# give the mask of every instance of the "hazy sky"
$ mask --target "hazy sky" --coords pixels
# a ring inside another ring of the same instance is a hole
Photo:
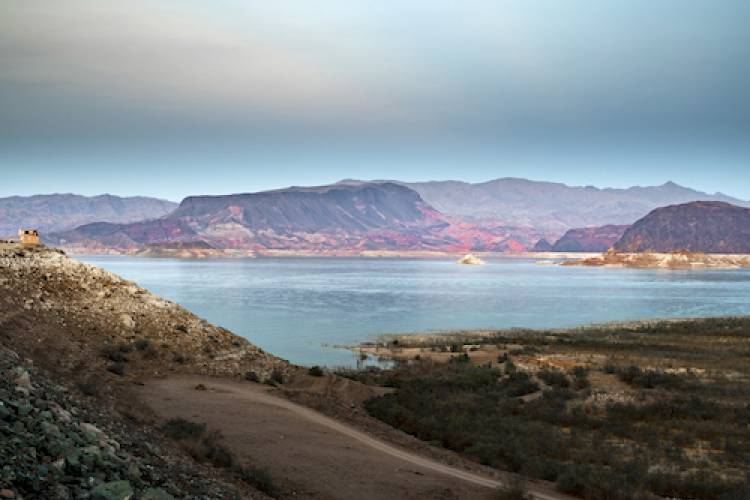
[[[575,0],[457,1],[327,0],[320,1],[184,0],[0,0],[0,196],[52,192],[147,194],[178,200],[187,194],[243,192],[293,185],[323,184],[343,178],[458,179],[473,181],[509,176],[616,187],[663,183],[667,180],[750,199],[750,2],[746,0]]]

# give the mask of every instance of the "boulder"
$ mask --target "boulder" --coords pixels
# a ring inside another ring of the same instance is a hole
[[[173,500],[176,498],[164,490],[160,488],[148,488],[141,497],[141,500]]]
[[[134,493],[129,481],[114,481],[112,482],[102,483],[91,490],[91,500],[129,500],[133,498]]]
[[[130,315],[126,314],[121,314],[120,317],[120,321],[123,327],[129,330],[130,330],[134,329],[136,325],[135,321]]]

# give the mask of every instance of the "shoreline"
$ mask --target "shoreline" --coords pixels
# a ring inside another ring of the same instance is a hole
[[[384,359],[395,360],[399,357],[391,357],[387,355],[389,350],[402,349],[422,348],[460,343],[467,344],[483,344],[493,340],[517,336],[586,334],[593,331],[602,332],[613,332],[621,330],[635,330],[663,325],[697,324],[710,320],[750,319],[750,315],[721,315],[717,316],[674,318],[659,318],[635,320],[589,323],[571,327],[555,328],[536,328],[518,327],[491,329],[466,329],[401,333],[379,333],[371,340],[367,340],[354,344],[340,344],[332,347],[347,350],[359,354],[378,355]]]
[[[193,250],[183,249],[172,251],[159,252],[136,250],[129,251],[125,250],[104,249],[100,251],[89,249],[82,249],[60,246],[69,256],[111,256],[157,258],[193,259],[198,260],[208,259],[275,258],[354,258],[377,259],[418,259],[423,260],[458,259],[470,253],[478,257],[494,259],[546,259],[551,260],[591,258],[601,254],[594,252],[478,252],[469,250],[461,251],[426,251],[421,250],[407,251],[374,250],[360,251],[334,251],[326,252],[287,250],[265,250],[259,251],[239,249],[216,249],[212,250],[200,249]]]
[[[563,266],[576,266],[645,269],[688,270],[714,269],[723,270],[750,268],[750,254],[715,254],[682,251],[669,253],[657,252],[623,253],[609,251],[595,256],[583,257],[572,260],[567,260],[559,264]]]
[[[367,250],[361,251],[343,250],[321,251],[271,249],[256,250],[248,249],[164,249],[157,251],[150,249],[117,250],[113,249],[85,249],[61,246],[69,256],[113,256],[155,258],[167,258],[191,260],[278,258],[350,258],[375,259],[456,260],[470,254],[478,258],[497,259],[536,259],[538,265],[555,264],[570,266],[644,268],[690,269],[713,268],[735,268],[750,267],[750,254],[738,254],[687,252],[643,252],[637,253],[599,252],[488,252],[467,250],[453,251],[408,250]]]

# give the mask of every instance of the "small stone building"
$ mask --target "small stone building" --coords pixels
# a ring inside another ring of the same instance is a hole
[[[19,240],[22,245],[29,246],[33,246],[40,245],[40,240],[38,231],[34,229],[19,229]]]

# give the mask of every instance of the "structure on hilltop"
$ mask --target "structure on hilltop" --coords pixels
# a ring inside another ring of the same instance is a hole
[[[41,245],[38,231],[34,229],[19,229],[19,241],[22,245],[27,246],[36,246]]]

